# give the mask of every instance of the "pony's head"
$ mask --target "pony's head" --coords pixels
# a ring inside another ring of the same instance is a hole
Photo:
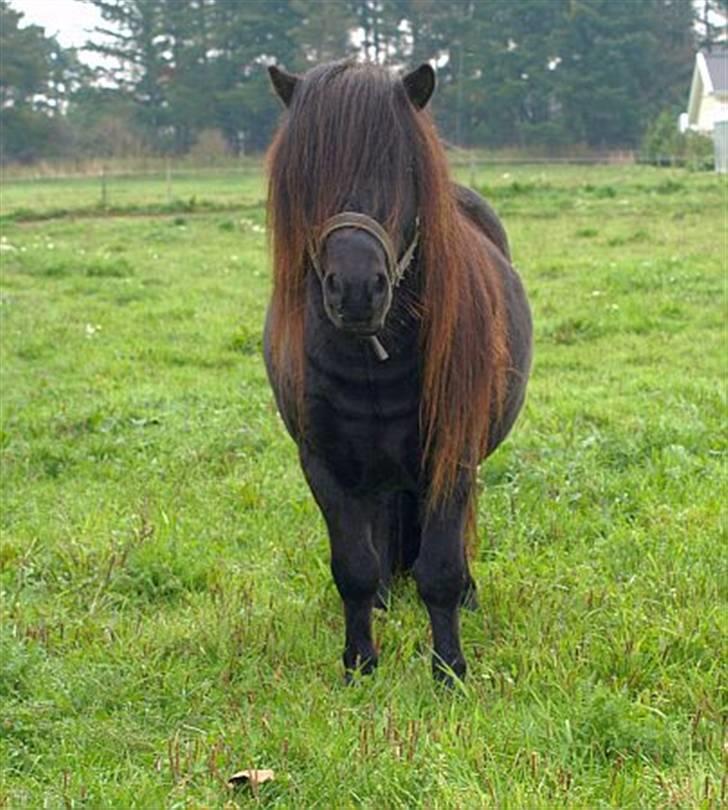
[[[406,135],[408,114],[425,107],[435,87],[435,73],[427,63],[397,81],[380,69],[344,62],[315,69],[301,78],[271,65],[268,72],[277,94],[289,111],[288,137],[281,137],[280,149],[297,152],[288,158],[286,176],[277,178],[278,188],[298,198],[298,210],[308,231],[306,249],[309,261],[320,278],[325,311],[333,324],[343,331],[360,335],[374,335],[383,328],[396,288],[413,256],[419,237],[417,191]],[[307,179],[292,178],[291,160]]]

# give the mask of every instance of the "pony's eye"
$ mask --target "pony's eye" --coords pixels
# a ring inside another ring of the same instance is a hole
[[[375,288],[376,292],[381,293],[385,291],[386,287],[387,279],[384,273],[378,272],[375,278]]]

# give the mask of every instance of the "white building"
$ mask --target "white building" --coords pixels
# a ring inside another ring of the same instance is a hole
[[[690,130],[713,138],[715,153],[715,167],[718,172],[728,172],[728,47],[722,44],[709,51],[700,51],[696,55],[687,112],[680,116],[680,131]]]
[[[697,53],[694,68],[689,98],[685,128],[707,135],[713,134],[715,122],[728,120],[728,48],[718,47],[709,52],[702,51]]]

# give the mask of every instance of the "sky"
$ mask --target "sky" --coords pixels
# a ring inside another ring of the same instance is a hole
[[[44,27],[48,36],[56,35],[61,45],[65,47],[81,47],[88,38],[90,30],[102,23],[101,17],[95,7],[75,0],[10,0],[11,7],[25,15],[20,24],[36,24]]]

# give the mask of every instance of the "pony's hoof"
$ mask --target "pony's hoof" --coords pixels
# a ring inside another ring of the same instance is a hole
[[[344,655],[345,677],[345,684],[350,685],[357,682],[360,676],[368,676],[374,673],[378,664],[378,658],[375,654],[365,657],[358,655],[351,657],[346,652]]]
[[[461,658],[457,659],[448,665],[438,657],[434,657],[432,664],[433,677],[436,683],[450,689],[454,688],[457,681],[461,682],[465,680],[467,668],[465,660]]]

